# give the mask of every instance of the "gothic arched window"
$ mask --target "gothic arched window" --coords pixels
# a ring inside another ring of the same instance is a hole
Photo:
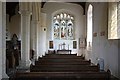
[[[74,21],[74,17],[72,15],[65,13],[60,13],[53,16],[53,24],[54,28],[53,26],[54,32],[54,39],[58,39],[71,40],[73,39],[73,34],[74,30],[73,32]]]
[[[87,17],[87,50],[90,50],[88,51],[92,50],[92,41],[93,35],[92,37],[93,29],[93,18],[92,20],[93,16],[93,6],[90,4],[88,8]]]

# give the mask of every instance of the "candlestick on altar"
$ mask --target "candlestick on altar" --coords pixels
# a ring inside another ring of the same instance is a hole
[[[62,44],[60,44],[61,50],[62,48]]]
[[[65,45],[67,44],[63,43],[62,46],[63,44],[63,49],[65,49]]]
[[[60,51],[60,45],[59,43],[59,48],[58,48]]]
[[[68,45],[68,51],[69,49],[69,43]]]

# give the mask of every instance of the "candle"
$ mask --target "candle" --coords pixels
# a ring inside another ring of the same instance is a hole
[[[69,43],[68,45],[68,51],[69,49]]]

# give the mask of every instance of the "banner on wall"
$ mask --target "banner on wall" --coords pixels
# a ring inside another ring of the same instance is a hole
[[[85,48],[87,44],[86,43],[86,38],[79,38],[79,49],[84,48]]]
[[[77,49],[77,41],[73,41],[73,49]]]
[[[49,41],[49,48],[52,49],[53,49],[53,41]]]

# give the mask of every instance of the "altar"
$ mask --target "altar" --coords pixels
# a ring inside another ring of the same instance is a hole
[[[57,50],[57,54],[71,54],[71,51],[73,50]]]
[[[66,45],[64,41],[62,44],[59,44],[59,47],[57,51],[57,54],[71,54],[71,51],[73,50],[69,50],[69,43],[68,45],[68,49],[65,49],[65,45]]]

